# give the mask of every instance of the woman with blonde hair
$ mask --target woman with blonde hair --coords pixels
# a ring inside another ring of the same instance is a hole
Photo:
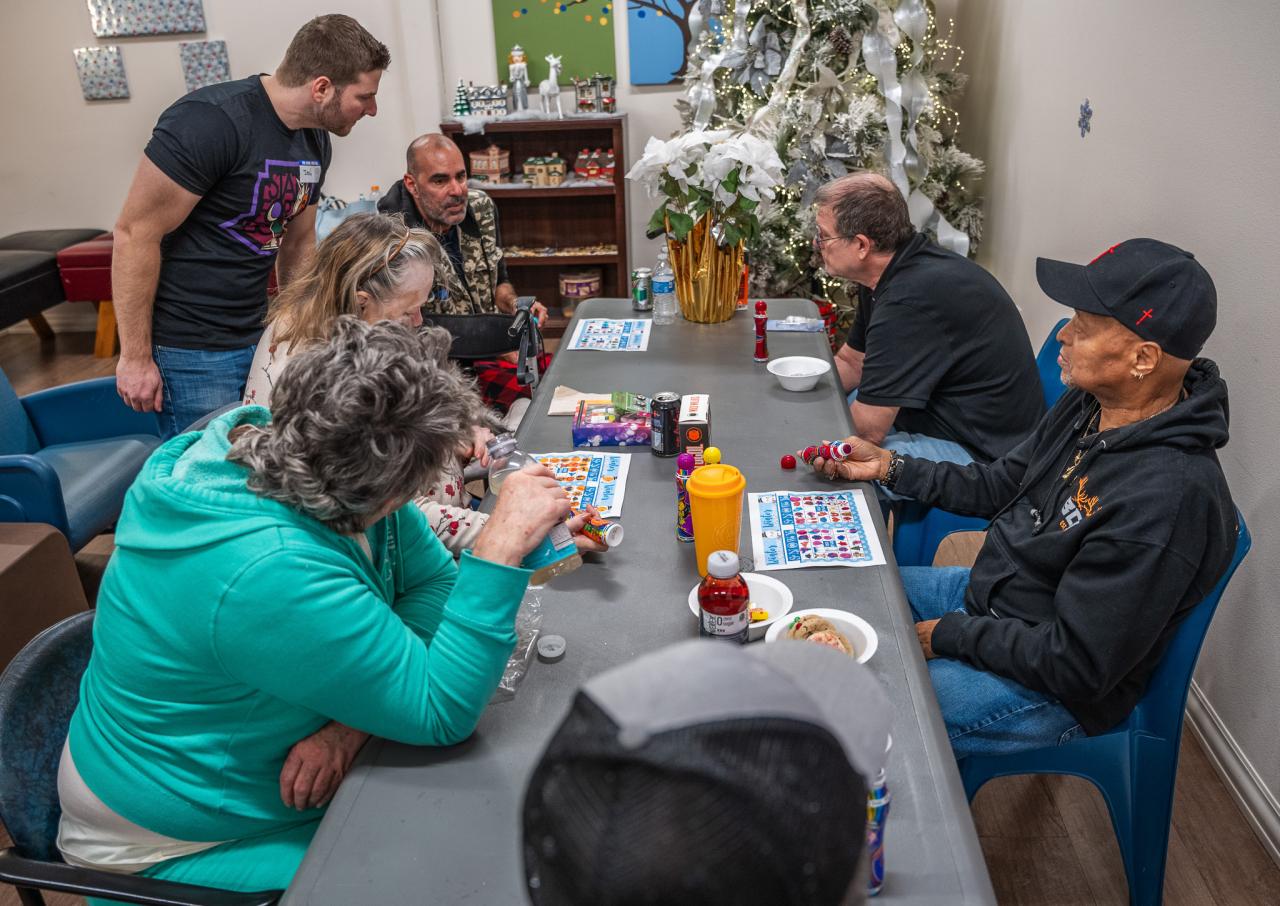
[[[308,347],[329,340],[340,317],[352,314],[368,324],[390,320],[418,330],[423,322],[421,310],[430,298],[436,275],[450,266],[442,248],[429,231],[407,227],[400,215],[370,214],[349,216],[320,243],[309,266],[271,303],[246,386],[244,404],[270,406],[271,390],[290,357]],[[497,416],[478,404],[472,418],[472,441],[429,482],[415,502],[424,513],[434,533],[455,556],[471,547],[488,517],[468,507],[461,465],[472,458],[485,458],[485,441],[492,437],[490,426],[500,427]],[[449,335],[442,330],[429,332],[436,338],[429,346],[443,363],[449,352]]]

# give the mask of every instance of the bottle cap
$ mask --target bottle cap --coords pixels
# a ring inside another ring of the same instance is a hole
[[[688,472],[694,469],[696,462],[695,457],[689,453],[682,453],[677,456],[677,466],[678,470]]]
[[[561,635],[541,635],[536,646],[539,660],[549,663],[557,662],[564,657],[567,647],[566,641]]]
[[[612,523],[603,531],[603,539],[606,546],[610,548],[617,547],[623,541],[624,535],[624,527],[619,523]]]
[[[713,446],[708,446],[703,452],[703,461],[705,465],[713,465],[721,463],[722,458],[720,448]]]
[[[687,486],[691,495],[698,498],[717,499],[726,499],[742,493],[746,486],[745,476],[735,467],[721,464],[706,464],[694,470],[687,481]]]
[[[739,574],[739,559],[737,554],[732,551],[723,550],[713,552],[708,556],[707,571],[710,576],[719,579],[729,579]]]
[[[767,314],[767,302],[760,300],[755,303],[755,314]]]

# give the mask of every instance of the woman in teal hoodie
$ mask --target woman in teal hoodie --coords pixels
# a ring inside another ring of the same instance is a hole
[[[570,514],[568,499],[545,468],[508,477],[488,525],[457,565],[409,499],[469,437],[476,398],[470,385],[434,354],[443,337],[344,318],[331,342],[306,349],[283,371],[269,411],[252,405],[219,417],[204,431],[174,437],[154,454],[129,492],[98,599],[93,651],[60,765],[59,788],[64,810],[58,843],[70,863],[244,891],[285,887],[298,866],[333,788],[368,733],[420,746],[454,744],[472,733],[515,645],[514,618],[529,577],[517,564],[554,524]]]

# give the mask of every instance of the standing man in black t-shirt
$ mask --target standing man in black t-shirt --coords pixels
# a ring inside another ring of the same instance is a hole
[[[268,282],[274,264],[280,285],[299,269],[314,247],[315,206],[331,156],[330,133],[345,137],[361,117],[376,115],[379,80],[391,60],[386,47],[349,16],[335,14],[316,17],[297,31],[275,73],[202,88],[180,99],[161,115],[139,165],[114,231],[113,294],[121,341],[116,387],[124,401],[138,411],[159,411],[166,436],[175,435],[207,413],[240,399],[265,316]]]
[[[859,305],[848,337],[835,359],[845,392],[853,391],[851,412],[857,436],[908,455],[953,462],[991,461],[1003,455],[1030,433],[1046,409],[1027,331],[1010,297],[990,274],[971,260],[942,248],[913,229],[905,200],[891,181],[877,173],[858,172],[829,183],[818,192],[817,233],[813,241],[828,273],[859,283]]]

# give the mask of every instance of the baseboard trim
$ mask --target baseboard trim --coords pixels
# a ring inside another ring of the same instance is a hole
[[[1263,846],[1274,861],[1280,866],[1280,805],[1247,758],[1197,684],[1193,679],[1188,698],[1187,712],[1190,725],[1210,760],[1221,776]]]

